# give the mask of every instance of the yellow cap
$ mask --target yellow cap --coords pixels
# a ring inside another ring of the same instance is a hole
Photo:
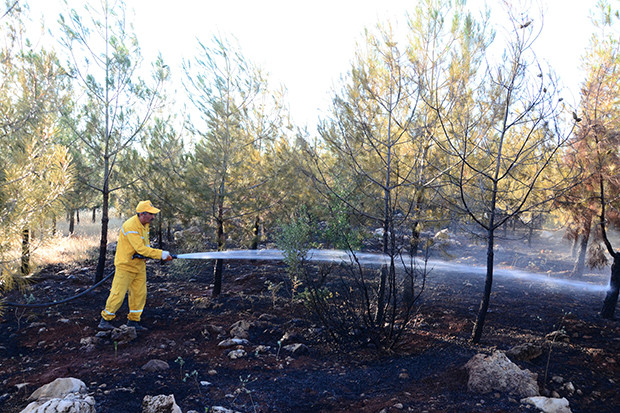
[[[137,205],[136,210],[137,213],[146,212],[148,212],[152,214],[156,214],[160,212],[160,209],[155,208],[152,204],[150,200],[145,200],[147,201],[142,201]]]

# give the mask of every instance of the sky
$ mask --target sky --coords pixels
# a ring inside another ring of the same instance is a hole
[[[296,124],[309,126],[312,131],[318,118],[328,110],[332,93],[342,75],[348,70],[355,53],[356,43],[362,39],[364,28],[373,28],[378,21],[392,20],[398,27],[405,27],[405,15],[417,4],[414,0],[177,0],[126,0],[127,7],[135,9],[134,27],[145,58],[153,60],[159,51],[173,71],[173,76],[179,79],[182,75],[181,62],[194,56],[198,38],[207,45],[214,35],[233,36],[237,39],[243,55],[268,73],[272,86],[282,85],[286,87],[291,116]],[[544,27],[535,45],[539,58],[548,61],[566,85],[572,85],[566,96],[568,101],[576,101],[579,84],[584,77],[580,69],[580,60],[588,44],[591,32],[588,16],[590,7],[595,4],[595,0],[542,0],[545,22],[534,20],[533,24]],[[62,0],[29,0],[32,14],[42,13],[53,25],[62,4]],[[476,8],[484,0],[468,0],[471,7]],[[79,1],[73,0],[69,3],[80,10]],[[497,4],[500,0],[489,0],[488,4]],[[503,17],[493,14],[495,20]]]

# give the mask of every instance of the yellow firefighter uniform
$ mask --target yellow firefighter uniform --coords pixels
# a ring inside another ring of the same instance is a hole
[[[141,201],[136,209],[138,213],[127,220],[121,227],[114,261],[116,269],[109,296],[104,309],[101,314],[103,319],[109,321],[115,318],[117,311],[121,306],[128,291],[128,301],[129,309],[128,320],[139,322],[146,302],[147,289],[146,284],[146,267],[144,259],[132,258],[136,254],[155,259],[161,259],[163,250],[149,247],[149,223],[142,224],[138,214],[145,211],[155,215],[159,210],[151,205],[150,201]]]

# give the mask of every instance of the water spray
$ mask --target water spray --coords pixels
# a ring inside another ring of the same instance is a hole
[[[390,263],[390,256],[382,253],[371,253],[353,252],[344,250],[324,249],[310,249],[307,253],[305,260],[313,262],[329,262],[339,264],[350,264],[357,262],[366,266],[381,266]],[[532,282],[557,287],[571,288],[593,293],[605,292],[609,289],[609,285],[594,284],[586,282],[556,278],[548,275],[518,270],[495,268],[493,273],[499,277],[509,278]],[[170,255],[174,259],[215,260],[251,260],[284,261],[284,251],[277,249],[264,249],[262,250],[234,250],[201,252]],[[426,264],[433,271],[439,271],[452,273],[478,275],[484,276],[487,272],[485,267],[455,263],[439,260],[428,260]],[[23,304],[8,302],[2,304],[14,307],[47,307],[68,302],[79,297],[96,288],[113,275],[114,270],[98,283],[77,295],[69,298],[54,302],[35,304]],[[405,263],[413,263],[416,258],[403,254],[394,262],[399,267],[403,267]],[[138,259],[146,259],[147,257],[137,254],[131,258]]]
[[[307,253],[305,260],[313,262],[328,262],[344,264],[350,264],[356,261],[365,266],[379,266],[390,263],[390,255],[380,253],[370,253],[352,252],[344,250],[322,249],[310,249]],[[551,286],[573,288],[595,293],[607,291],[609,285],[596,284],[580,281],[557,278],[550,275],[495,267],[494,272],[495,276],[533,282]],[[277,249],[264,249],[262,250],[236,250],[201,252],[172,255],[175,259],[224,260],[263,260],[282,261],[284,257],[284,251]],[[431,270],[463,274],[486,275],[486,267],[455,263],[441,260],[428,260],[427,265]],[[405,263],[412,262],[415,258],[408,255],[399,255],[399,260],[395,261],[397,266],[401,266]]]

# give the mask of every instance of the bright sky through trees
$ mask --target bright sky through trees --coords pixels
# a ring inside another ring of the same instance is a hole
[[[286,86],[293,119],[297,124],[307,124],[312,131],[318,116],[329,106],[332,87],[347,70],[354,54],[356,42],[361,40],[364,27],[373,28],[378,20],[392,19],[402,29],[406,28],[404,15],[417,3],[413,0],[314,0],[310,2],[285,0],[176,0],[126,0],[129,9],[135,9],[134,26],[145,57],[151,61],[159,50],[173,71],[172,75],[178,82],[181,77],[181,59],[192,57],[196,51],[196,37],[207,43],[214,34],[233,35],[238,39],[244,55],[269,73],[273,83]],[[568,102],[575,102],[583,75],[580,69],[580,60],[591,35],[591,25],[588,17],[596,2],[592,0],[542,0],[542,7],[545,14],[543,31],[535,46],[539,57],[551,64],[570,91],[566,97]],[[33,16],[44,14],[47,26],[55,25],[63,0],[29,0]],[[503,18],[499,0],[487,1],[495,7],[494,21]],[[484,0],[469,0],[468,5],[477,9]],[[81,1],[69,0],[69,5],[81,11]],[[533,24],[543,23],[535,20]]]

